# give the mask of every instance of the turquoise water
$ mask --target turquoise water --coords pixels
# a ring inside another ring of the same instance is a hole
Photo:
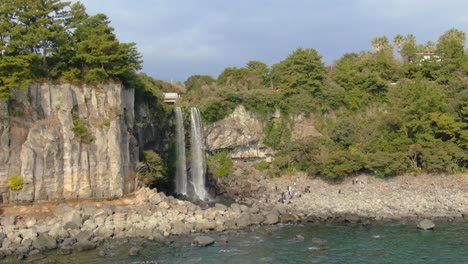
[[[60,263],[186,263],[291,263],[442,263],[447,264],[468,263],[468,223],[437,224],[435,231],[427,231],[417,230],[414,225],[384,224],[374,224],[367,226],[361,226],[330,224],[315,224],[268,227],[263,227],[253,231],[231,234],[209,234],[217,240],[221,236],[228,237],[228,245],[215,245],[204,248],[192,247],[188,244],[193,238],[189,237],[177,238],[171,243],[165,243],[147,242],[141,255],[136,257],[127,257],[129,245],[120,246],[109,250],[114,256],[105,258],[99,257],[95,251],[64,257],[53,257]],[[300,234],[304,237],[304,241],[300,241],[295,237]]]

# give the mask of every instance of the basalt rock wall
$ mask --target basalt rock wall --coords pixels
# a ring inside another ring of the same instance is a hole
[[[119,84],[100,85],[96,87],[65,84],[31,84],[27,90],[16,91],[8,102],[0,102],[0,203],[23,202],[41,200],[79,199],[92,197],[101,198],[119,197],[134,190],[135,186],[134,168],[139,158],[138,142],[134,136],[134,90],[125,88]],[[8,178],[18,174],[24,179],[23,190],[13,192],[8,186]]]

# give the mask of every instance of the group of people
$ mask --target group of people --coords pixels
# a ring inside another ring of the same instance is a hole
[[[291,204],[293,201],[294,197],[296,197],[300,198],[302,195],[302,193],[310,193],[311,193],[311,189],[310,186],[306,186],[306,187],[303,192],[301,193],[298,193],[298,192],[294,190],[296,186],[296,183],[294,183],[294,189],[291,185],[287,187],[287,191],[281,192],[281,196],[280,197],[277,201],[277,203],[287,204]],[[275,191],[278,192],[279,190],[277,185],[275,185]]]

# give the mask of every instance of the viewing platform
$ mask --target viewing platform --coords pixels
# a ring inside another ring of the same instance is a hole
[[[178,99],[180,97],[179,93],[164,93],[164,103],[171,104],[175,104],[175,103]]]

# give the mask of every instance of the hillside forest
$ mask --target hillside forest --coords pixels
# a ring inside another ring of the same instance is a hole
[[[206,123],[214,122],[231,113],[236,106],[241,104],[264,120],[266,127],[263,143],[278,151],[272,164],[257,164],[273,176],[298,171],[333,179],[338,179],[359,173],[367,173],[382,177],[411,173],[454,173],[466,171],[468,164],[468,53],[465,49],[466,34],[460,30],[450,29],[441,36],[436,43],[430,41],[424,44],[418,43],[414,35],[397,35],[391,40],[385,36],[373,38],[371,42],[373,50],[346,54],[330,66],[325,66],[319,53],[313,48],[298,48],[281,61],[271,66],[259,61],[250,61],[242,68],[228,67],[216,78],[205,75],[193,75],[184,82],[187,92],[185,99],[187,104],[200,106]],[[324,137],[309,137],[295,141],[291,139],[291,125],[300,115],[313,116],[317,128]],[[273,112],[281,111],[281,120],[273,119]]]
[[[138,72],[142,67],[142,60],[135,43],[121,43],[117,38],[107,16],[103,14],[88,15],[83,4],[54,0],[38,1],[2,0],[0,6],[0,100],[8,100],[13,90],[25,88],[32,82],[63,82],[91,85],[106,82],[121,82],[127,87],[136,88],[140,95],[157,100],[163,91],[178,91],[183,93],[182,105],[199,106],[206,123],[216,122],[229,114],[241,103],[265,122],[264,143],[277,151],[273,163],[260,166],[273,176],[298,171],[333,179],[337,179],[358,173],[367,173],[382,177],[411,173],[454,173],[466,171],[468,164],[468,52],[465,48],[466,34],[458,29],[447,30],[436,42],[418,43],[414,35],[397,35],[393,39],[383,36],[371,39],[373,50],[346,54],[331,65],[326,67],[318,50],[311,48],[299,48],[293,51],[283,60],[271,66],[259,61],[251,60],[243,67],[228,67],[218,76],[192,75],[182,84],[169,84]],[[291,125],[300,115],[313,117],[317,128],[323,136],[305,138],[295,141],[291,139]],[[273,119],[273,113],[281,111],[281,120]],[[167,115],[169,110],[163,109],[161,114]]]

